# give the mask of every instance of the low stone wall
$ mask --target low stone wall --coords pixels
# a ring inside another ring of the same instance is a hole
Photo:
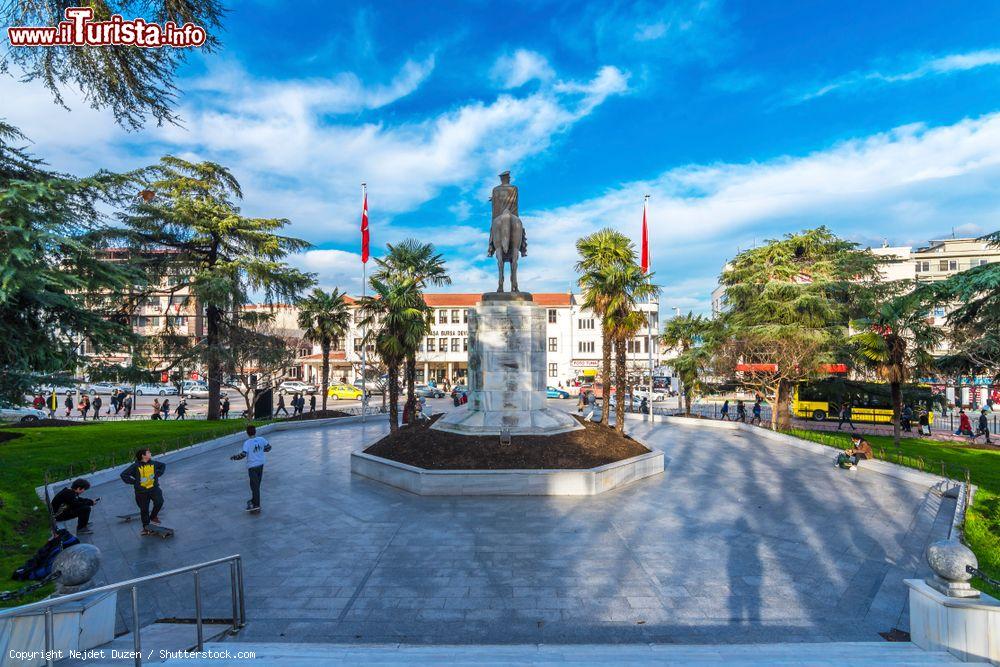
[[[174,463],[204,453],[243,442],[247,437],[243,430],[235,433],[174,450],[156,457],[157,460],[166,463]],[[258,434],[265,435],[269,433],[328,425],[361,422],[362,416],[355,416],[281,422],[276,422],[256,428]],[[117,466],[79,475],[69,479],[50,482],[49,486],[57,488],[68,485],[75,479],[80,478],[88,480],[94,486],[118,479],[122,471],[132,464],[128,462]],[[44,486],[38,486],[35,490],[40,499],[44,499]],[[366,415],[365,419],[385,418],[385,415]]]
[[[351,473],[420,495],[457,496],[508,495],[564,495],[577,496],[596,495],[663,472],[666,460],[662,451],[653,450],[646,454],[590,469],[562,470],[547,469],[535,470],[427,470],[358,451],[351,454]]]

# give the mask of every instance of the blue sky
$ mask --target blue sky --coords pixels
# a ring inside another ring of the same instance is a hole
[[[41,86],[0,78],[0,114],[29,134],[36,153],[58,168],[82,174],[103,167],[123,170],[150,163],[166,152],[230,165],[244,187],[246,214],[290,218],[290,232],[316,245],[293,262],[318,274],[322,284],[359,291],[358,226],[361,181],[368,181],[373,242],[379,245],[411,236],[436,243],[448,258],[456,290],[483,291],[495,285],[495,263],[485,258],[489,192],[500,170],[510,169],[520,192],[530,251],[521,265],[520,286],[530,291],[562,291],[573,287],[574,239],[606,225],[639,238],[643,194],[649,194],[654,269],[665,293],[662,306],[705,311],[722,263],[743,247],[819,223],[863,244],[917,245],[949,234],[972,235],[1000,228],[1000,37],[1000,3],[966,2],[532,2],[386,2],[366,4],[332,2],[242,2],[232,4],[219,54],[192,57],[181,71],[179,110],[185,125],[125,132],[70,91],[71,113],[56,107]]]

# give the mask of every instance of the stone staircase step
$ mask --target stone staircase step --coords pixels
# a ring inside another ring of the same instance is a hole
[[[934,665],[958,662],[957,658],[945,652],[926,652],[910,643],[871,642],[756,644],[732,645],[631,644],[627,645],[395,645],[377,645],[230,642],[206,644],[207,657],[167,660],[163,665],[171,667],[203,665],[217,667],[278,664],[290,667],[318,667],[322,665],[513,665],[746,665],[798,665],[835,666]],[[252,653],[254,658],[237,657],[237,652]]]

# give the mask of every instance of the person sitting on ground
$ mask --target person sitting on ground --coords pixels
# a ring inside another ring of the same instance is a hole
[[[850,468],[855,466],[862,460],[868,460],[874,458],[873,451],[870,444],[861,435],[854,433],[851,437],[853,447],[849,448],[839,455],[836,462],[841,468]]]
[[[76,480],[56,494],[51,501],[52,514],[56,521],[67,521],[76,517],[77,521],[76,535],[93,533],[89,523],[91,509],[101,498],[91,499],[82,497],[83,493],[90,488],[90,483],[86,480],[81,478]]]

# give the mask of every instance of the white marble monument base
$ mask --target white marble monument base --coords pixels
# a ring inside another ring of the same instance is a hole
[[[432,425],[434,429],[469,435],[499,435],[502,429],[509,429],[510,435],[550,435],[581,429],[582,425],[567,413],[546,407],[546,311],[532,303],[530,293],[486,293],[469,316],[469,401],[465,407],[448,413]]]
[[[1000,664],[1000,602],[984,593],[978,598],[959,598],[949,597],[936,590],[920,578],[903,581],[909,588],[909,607],[911,640],[914,644],[927,651],[945,650],[966,662],[989,662],[995,665]]]

